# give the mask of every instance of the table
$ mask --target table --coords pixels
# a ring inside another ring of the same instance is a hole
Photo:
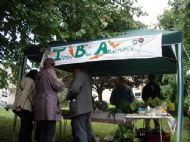
[[[92,112],[91,113],[91,121],[94,122],[110,123],[120,124],[125,123],[126,120],[125,119],[126,114],[122,113],[114,113],[114,114],[110,112],[106,111],[107,112],[103,111],[94,111]],[[66,114],[69,112],[66,110],[62,110],[63,114],[63,118],[64,120],[68,120],[71,118],[68,116],[64,114]]]
[[[161,142],[162,142],[162,130],[161,132],[162,128],[161,121],[163,119],[169,119],[170,117],[170,115],[166,113],[165,113],[162,115],[156,116],[158,115],[153,116],[150,116],[138,114],[136,113],[132,114],[116,113],[112,114],[111,112],[95,111],[94,111],[92,112],[91,113],[91,121],[94,122],[109,123],[118,124],[133,123],[138,119],[159,119],[160,123],[160,138]],[[65,131],[67,123],[67,119],[68,121],[70,118],[63,115],[64,123],[64,128],[63,133],[65,136]],[[64,114],[68,112],[68,111],[63,110],[61,111],[65,113]],[[60,134],[61,132],[61,125],[60,127]]]
[[[162,114],[158,116],[159,115],[150,116],[144,115],[146,114],[142,115],[138,114],[134,113],[136,114],[127,114],[125,117],[126,121],[130,121],[128,120],[134,121],[138,119],[158,119],[160,122],[160,126],[159,124],[160,128],[160,141],[162,142],[162,130],[161,132],[162,128],[162,125],[161,120],[164,119],[169,119],[170,117],[170,115],[166,113],[165,112],[163,116]]]
[[[117,124],[121,124],[128,123],[125,118],[126,114],[122,113],[114,113],[114,114],[110,112],[106,111],[107,112],[103,111],[94,111],[92,112],[91,113],[91,121],[93,122],[108,123]],[[68,110],[62,110],[63,119],[64,119],[63,129],[63,133],[64,137],[65,135],[67,123],[67,119],[68,120],[72,119],[66,115],[64,115],[68,113]],[[60,136],[61,138],[62,128],[61,130],[62,126],[62,122],[60,120]],[[130,120],[129,123],[131,122]]]
[[[114,114],[110,112],[97,111],[93,111],[91,114],[91,121],[94,122],[108,123],[121,124],[126,123],[125,117],[127,115],[123,113],[114,113]]]

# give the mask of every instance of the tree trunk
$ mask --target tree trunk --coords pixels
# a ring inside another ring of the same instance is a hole
[[[97,90],[99,103],[100,102],[104,101],[102,99],[102,94],[103,90],[101,89],[100,89],[98,90]]]

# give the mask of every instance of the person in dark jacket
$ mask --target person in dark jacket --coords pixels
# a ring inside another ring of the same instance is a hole
[[[69,92],[67,96],[67,100],[69,100],[70,104],[70,113],[72,114],[71,119],[71,123],[73,139],[73,142],[91,142],[92,140],[92,136],[91,121],[90,116],[92,111],[93,111],[92,92],[92,82],[91,78],[87,72],[87,71],[84,70],[84,68],[80,68],[80,66],[76,66],[73,73],[74,78],[70,86]]]
[[[117,109],[121,103],[124,102],[129,104],[133,102],[134,100],[134,95],[132,90],[131,87],[127,86],[125,83],[125,79],[122,77],[118,77],[118,79],[116,83],[117,83],[115,88],[113,90],[111,94],[110,101],[111,104],[116,106]]]
[[[152,98],[153,99],[157,97],[157,98],[161,98],[160,89],[160,88],[155,81],[155,75],[151,74],[148,76],[148,83],[143,87],[142,94],[142,98],[145,103],[147,102],[149,98]],[[147,118],[145,126],[146,128],[150,128],[150,120],[148,119]],[[157,119],[154,119],[154,123],[156,128],[159,128],[159,123]]]
[[[36,140],[40,142],[53,142],[53,138],[55,131],[56,121],[61,120],[62,116],[61,114],[61,110],[59,106],[59,102],[57,94],[57,92],[62,90],[63,88],[63,83],[58,80],[54,67],[54,63],[53,59],[49,58],[47,58],[44,62],[44,68],[39,72],[38,77],[36,82],[37,92],[34,102],[34,117],[37,122],[36,130],[36,134],[38,134],[38,136],[36,136]]]

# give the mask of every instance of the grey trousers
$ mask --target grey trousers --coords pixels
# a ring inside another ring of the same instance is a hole
[[[92,129],[91,126],[90,113],[85,113],[87,114],[83,114],[72,118],[71,121],[72,132],[73,138],[73,142],[92,142],[94,137],[94,134]]]

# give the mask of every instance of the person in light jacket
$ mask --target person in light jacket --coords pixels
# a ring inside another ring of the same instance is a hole
[[[33,98],[34,98],[36,94],[35,77],[38,72],[37,70],[31,70],[28,74],[27,73],[23,79],[22,79],[17,88],[15,99],[13,107],[13,112],[20,117],[21,125],[20,124],[19,138],[18,142],[31,142],[31,137],[33,126],[33,113],[32,115]]]
[[[69,100],[70,104],[70,113],[72,114],[71,121],[72,132],[73,138],[73,142],[91,142],[93,138],[92,134],[91,123],[90,115],[93,110],[92,95],[92,82],[91,78],[88,73],[78,66],[76,66],[76,68],[74,70],[74,78],[71,84],[67,98]]]
[[[59,106],[59,102],[57,94],[57,92],[62,90],[63,88],[63,83],[58,80],[56,74],[54,67],[54,63],[53,59],[49,58],[47,58],[44,62],[44,67],[39,73],[37,77],[36,83],[37,91],[36,97],[34,103],[34,117],[37,122],[35,135],[36,134],[39,136],[35,136],[36,140],[40,142],[53,142],[53,138],[55,131],[56,121],[61,120],[61,110]]]

